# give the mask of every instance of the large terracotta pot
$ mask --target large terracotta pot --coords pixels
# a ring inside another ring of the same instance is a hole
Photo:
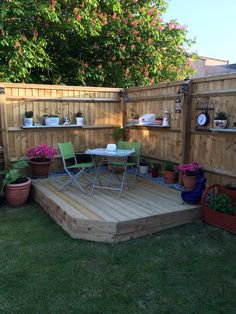
[[[183,176],[182,178],[185,189],[190,191],[194,189],[196,185],[197,181],[197,177],[195,176]]]
[[[13,206],[20,206],[24,204],[28,198],[30,192],[31,180],[31,179],[27,177],[27,181],[22,183],[11,184],[7,184],[5,188],[5,196],[8,203]]]
[[[176,183],[177,178],[176,173],[177,172],[171,171],[164,171],[164,179],[166,184],[172,184]]]
[[[47,178],[48,176],[50,165],[52,160],[48,159],[41,160],[39,159],[34,158],[30,160],[29,163],[32,173],[33,176],[39,178]]]

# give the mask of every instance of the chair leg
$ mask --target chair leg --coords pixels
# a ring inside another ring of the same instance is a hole
[[[76,174],[77,175],[72,175],[72,173],[70,173],[67,169],[66,171],[70,178],[69,180],[65,182],[59,190],[60,191],[66,187],[67,186],[74,183],[82,192],[86,194],[86,193],[82,186],[82,185],[75,179],[79,177],[87,171],[84,169],[83,169]]]

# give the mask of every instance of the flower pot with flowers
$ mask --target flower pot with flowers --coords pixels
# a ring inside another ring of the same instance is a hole
[[[33,176],[43,178],[48,177],[49,167],[50,169],[51,162],[58,153],[57,149],[45,144],[39,144],[38,146],[32,147],[28,149],[29,165],[30,165]]]
[[[200,170],[201,170],[201,166],[196,162],[191,162],[193,163],[181,164],[177,167],[177,168],[182,178],[184,186],[186,190],[192,190],[195,188],[197,181],[197,176]]]
[[[157,178],[158,176],[159,171],[161,168],[161,164],[157,162],[153,162],[150,167],[151,169],[151,174],[153,178]]]

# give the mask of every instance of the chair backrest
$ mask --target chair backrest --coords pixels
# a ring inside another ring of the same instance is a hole
[[[135,154],[138,158],[140,157],[141,149],[141,142],[131,142],[123,141],[119,141],[117,144],[117,148],[120,149],[135,149]]]
[[[58,143],[59,148],[62,158],[64,166],[65,168],[66,166],[66,160],[74,158],[72,159],[74,159],[74,163],[76,163],[76,158],[73,146],[71,142],[67,142],[63,143]]]

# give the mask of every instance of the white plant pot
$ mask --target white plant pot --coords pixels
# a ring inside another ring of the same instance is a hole
[[[45,117],[45,125],[48,126],[55,126],[59,125],[59,117]]]
[[[29,127],[33,126],[33,118],[28,118],[24,117],[24,126]]]
[[[84,124],[84,118],[82,117],[76,117],[76,125],[79,126],[83,126]]]
[[[148,165],[146,166],[139,165],[139,170],[141,175],[142,174],[143,175],[148,173],[149,166]]]
[[[214,123],[214,127],[217,128],[223,129],[226,128],[227,124],[227,120],[216,120],[215,118]]]

